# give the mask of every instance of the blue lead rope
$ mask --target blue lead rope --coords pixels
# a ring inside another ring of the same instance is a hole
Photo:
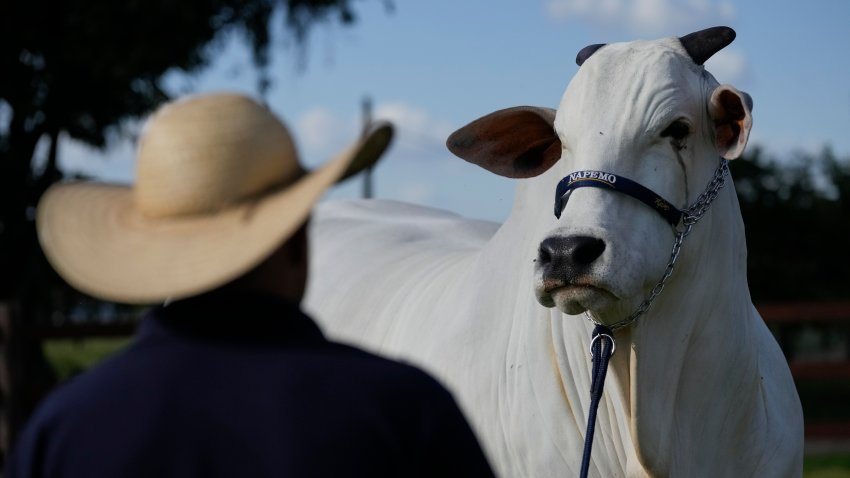
[[[554,211],[556,217],[560,218],[563,209],[571,193],[576,189],[586,187],[593,187],[613,190],[630,196],[642,202],[660,214],[674,229],[682,219],[684,213],[668,201],[648,188],[628,178],[607,172],[590,170],[583,170],[571,173],[560,181],[556,188]],[[591,398],[580,474],[580,478],[587,478],[596,423],[597,411],[602,395],[610,357],[614,354],[615,346],[612,330],[602,325],[597,324],[593,332],[590,346],[592,357]]]
[[[677,230],[670,260],[664,275],[636,311],[624,319],[610,326],[616,329],[629,325],[648,309],[652,302],[663,289],[665,282],[671,275],[683,241],[695,223],[704,215],[724,184],[728,169],[727,161],[722,157],[713,177],[703,192],[690,207],[684,210],[679,209],[656,193],[642,185],[625,177],[602,171],[588,170],[576,171],[563,178],[556,187],[554,211],[556,217],[560,219],[561,213],[572,192],[576,189],[584,187],[594,187],[616,191],[630,196],[642,202],[657,212],[675,229],[681,222],[683,226],[682,230]],[[588,473],[598,407],[602,394],[609,361],[616,348],[611,328],[597,324],[593,332],[590,346],[592,358],[591,399],[580,474],[580,478],[586,478]]]
[[[592,358],[591,399],[580,474],[580,478],[586,478],[588,474],[598,406],[602,396],[604,384],[610,358],[613,354],[615,345],[612,331],[603,325],[597,325],[594,329],[590,346]]]

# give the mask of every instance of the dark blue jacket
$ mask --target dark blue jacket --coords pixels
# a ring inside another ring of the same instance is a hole
[[[128,349],[64,385],[45,400],[18,440],[7,463],[5,477],[278,477],[493,476],[489,466],[468,425],[450,394],[436,381],[418,369],[326,340],[316,325],[295,306],[265,297],[225,296],[218,294],[178,302],[152,311],[142,324],[136,339]]]

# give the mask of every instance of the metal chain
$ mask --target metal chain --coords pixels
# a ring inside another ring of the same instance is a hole
[[[689,235],[693,227],[704,215],[725,184],[725,178],[729,171],[727,160],[721,158],[721,162],[703,193],[701,193],[693,204],[683,211],[682,223],[683,228],[676,231],[670,259],[662,277],[652,289],[647,297],[632,314],[622,320],[610,325],[602,324],[593,319],[589,312],[585,311],[586,318],[597,325],[604,325],[613,331],[624,327],[632,323],[649,309],[652,303],[663,290],[666,282],[673,273],[674,266],[679,256],[684,239]]]
[[[707,210],[725,184],[725,177],[729,172],[727,160],[721,158],[721,162],[716,170],[712,179],[707,186],[706,189],[689,208],[685,209],[682,221],[685,226],[691,226],[697,223]],[[689,234],[690,228],[687,228]]]

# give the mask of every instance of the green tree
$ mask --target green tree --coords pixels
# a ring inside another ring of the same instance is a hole
[[[828,147],[816,155],[798,153],[781,163],[775,158],[768,158],[760,148],[754,148],[745,157],[730,163],[745,223],[748,249],[748,279],[751,292],[755,301],[779,301],[833,299],[844,298],[850,290],[850,275],[846,271],[846,264],[850,263],[850,249],[846,246],[850,238],[850,157],[840,161]]]
[[[164,74],[174,68],[191,73],[199,70],[209,61],[211,42],[224,33],[235,31],[243,34],[252,47],[255,62],[262,72],[266,65],[269,40],[269,19],[276,8],[285,8],[285,27],[300,48],[312,25],[324,21],[354,22],[351,0],[192,0],[176,2],[164,0],[128,1],[94,0],[30,0],[0,2],[0,298],[16,298],[32,284],[33,258],[39,256],[32,218],[35,205],[45,189],[63,175],[56,165],[58,138],[61,133],[100,148],[114,132],[129,120],[145,115],[168,97],[160,83]],[[33,155],[37,144],[46,138],[50,145],[44,171],[33,172]]]

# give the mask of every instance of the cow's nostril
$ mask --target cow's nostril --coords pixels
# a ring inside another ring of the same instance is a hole
[[[545,245],[547,241],[543,240],[545,241],[541,244],[538,251],[538,263],[543,264],[547,264],[551,262],[552,256],[552,250],[547,248]]]
[[[585,236],[572,236],[567,238],[567,253],[576,265],[588,265],[595,261],[605,251],[605,243],[601,239]]]
[[[588,266],[601,256],[605,249],[605,242],[600,239],[588,236],[569,236],[565,237],[550,237],[543,240],[540,245],[538,253],[538,263],[553,271],[559,271],[571,273],[580,273]]]

